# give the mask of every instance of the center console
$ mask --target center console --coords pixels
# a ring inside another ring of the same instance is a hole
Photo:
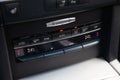
[[[103,58],[108,61],[116,57],[111,56],[109,52],[110,48],[111,49],[110,45],[111,29],[112,7],[112,5],[116,3],[116,0],[61,0],[35,0],[37,1],[29,0],[4,0],[0,2],[1,19],[0,36],[1,40],[0,41],[1,45],[0,46],[3,50],[1,52],[1,56],[3,56],[1,60],[2,62],[4,61],[2,68],[3,74],[3,80],[17,80],[21,78],[39,73],[45,72],[50,70],[55,69],[73,64],[78,63],[85,60],[97,57]]]
[[[18,78],[19,78],[32,74],[42,72],[47,70],[56,68],[68,65],[73,64],[77,62],[92,58],[92,57],[96,57],[99,56],[99,44],[101,40],[101,36],[103,23],[102,20],[101,16],[102,10],[91,10],[93,11],[88,11],[81,13],[72,14],[64,16],[60,16],[52,18],[48,18],[39,20],[22,23],[19,23],[6,25],[5,30],[7,36],[8,34],[7,40],[10,52],[10,58],[12,61],[13,67],[15,70],[15,71],[14,75]]]

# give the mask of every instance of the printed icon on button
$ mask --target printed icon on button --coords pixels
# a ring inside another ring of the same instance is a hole
[[[62,0],[63,5],[66,1],[67,0]]]
[[[76,4],[76,0],[71,0],[71,4]]]
[[[40,39],[34,39],[33,42],[36,43],[40,41]]]
[[[22,49],[16,49],[15,51],[16,57],[19,57],[24,56],[24,50]]]
[[[36,51],[35,48],[28,48],[27,51],[27,53],[34,53]]]
[[[11,15],[12,14],[16,14],[17,12],[17,8],[16,7],[10,10]]]
[[[60,7],[64,7],[66,3],[66,0],[62,0],[60,4],[59,5]]]
[[[91,39],[91,35],[85,35],[85,40],[90,39]]]

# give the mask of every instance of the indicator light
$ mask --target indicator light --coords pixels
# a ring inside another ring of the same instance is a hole
[[[96,32],[96,34],[99,34],[99,32]]]
[[[19,50],[15,50],[16,53],[20,53],[22,51],[18,49]]]
[[[20,57],[24,55],[24,50],[22,49],[18,49],[16,50],[15,51],[16,57]]]
[[[64,32],[64,30],[62,29],[60,29],[59,32]]]
[[[99,37],[99,32],[96,32],[96,36]]]
[[[74,29],[78,29],[78,26],[75,26]]]

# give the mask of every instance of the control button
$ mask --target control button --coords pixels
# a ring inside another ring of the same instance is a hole
[[[89,31],[90,27],[89,29],[89,26],[84,26],[86,27],[82,27],[82,33]]]
[[[72,28],[72,35],[75,35],[80,33],[81,31],[81,29],[76,26],[75,26],[73,30]]]
[[[73,29],[72,32],[73,35],[79,34],[79,29]]]
[[[92,38],[92,35],[91,34],[87,34],[86,36],[85,34],[85,40],[88,40]]]
[[[100,35],[100,33],[98,32],[96,32],[96,37],[99,37]]]
[[[42,58],[45,56],[42,54],[36,54],[34,55],[29,55],[17,58],[17,60],[22,61],[23,62],[32,60]]]
[[[54,46],[53,45],[48,43],[49,44],[46,44],[42,45],[42,50],[45,52],[55,50]]]
[[[30,47],[24,48],[24,50],[26,55],[39,54],[43,52],[43,50],[41,46],[32,46],[34,47]]]
[[[6,4],[6,11],[7,15],[11,17],[14,16],[18,16],[20,11],[19,3],[8,3],[10,4]]]
[[[68,40],[75,44],[82,44],[80,43],[84,42],[84,35],[79,35],[81,36],[77,36],[70,39]]]
[[[64,48],[65,53],[69,54],[72,53],[79,53],[81,51],[82,47],[82,45],[80,44],[78,45],[76,45],[69,47]]]
[[[24,49],[16,49],[15,52],[16,57],[20,57],[26,55],[24,53]]]
[[[79,0],[69,0],[69,5],[77,5],[79,2]]]
[[[29,54],[36,53],[36,48],[34,47],[30,47],[26,49],[26,52]]]
[[[96,23],[89,26],[91,27],[89,28],[93,29],[93,30],[101,27],[101,23]]]
[[[61,46],[62,44],[62,47],[66,47],[71,46],[77,44],[72,41],[68,40],[62,40],[60,41],[59,42]]]
[[[67,2],[68,4],[67,0],[57,0],[57,7],[60,8],[67,6]]]
[[[62,54],[64,54],[64,51],[62,50],[56,50],[54,51],[46,52],[45,55],[45,57],[57,55]]]
[[[23,42],[18,42],[16,46],[23,46],[27,44],[25,41],[21,41]]]
[[[53,41],[53,45],[55,49],[56,50],[61,49],[65,46],[61,45],[60,41],[62,40],[54,42]]]
[[[97,39],[99,39],[100,35],[99,31],[95,32],[87,34],[84,35],[84,42],[91,41]]]
[[[71,35],[71,30],[65,30],[67,31],[61,30],[57,33],[53,33],[53,38],[63,38]]]
[[[64,30],[66,31],[62,32],[58,35],[59,37],[60,38],[68,36],[71,36],[71,30]]]
[[[40,42],[40,39],[38,38],[34,39],[33,38],[33,43],[37,43]]]
[[[44,35],[46,36],[42,36],[42,40],[44,41],[48,41],[51,40],[51,35]]]

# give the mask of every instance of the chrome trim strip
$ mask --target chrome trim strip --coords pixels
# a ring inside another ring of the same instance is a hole
[[[11,1],[16,1],[14,0],[0,0],[0,2],[4,2]]]
[[[96,41],[94,41],[90,43],[86,44],[83,45],[84,48],[92,46],[97,44],[101,41],[98,40]]]
[[[68,18],[62,19],[54,21],[53,21],[46,23],[46,27],[54,27],[63,25],[75,22],[76,20],[76,18],[75,17],[72,17]]]
[[[80,49],[82,49],[82,46],[80,45],[76,45],[78,46],[75,46],[67,48],[64,49],[65,52],[68,52]]]

